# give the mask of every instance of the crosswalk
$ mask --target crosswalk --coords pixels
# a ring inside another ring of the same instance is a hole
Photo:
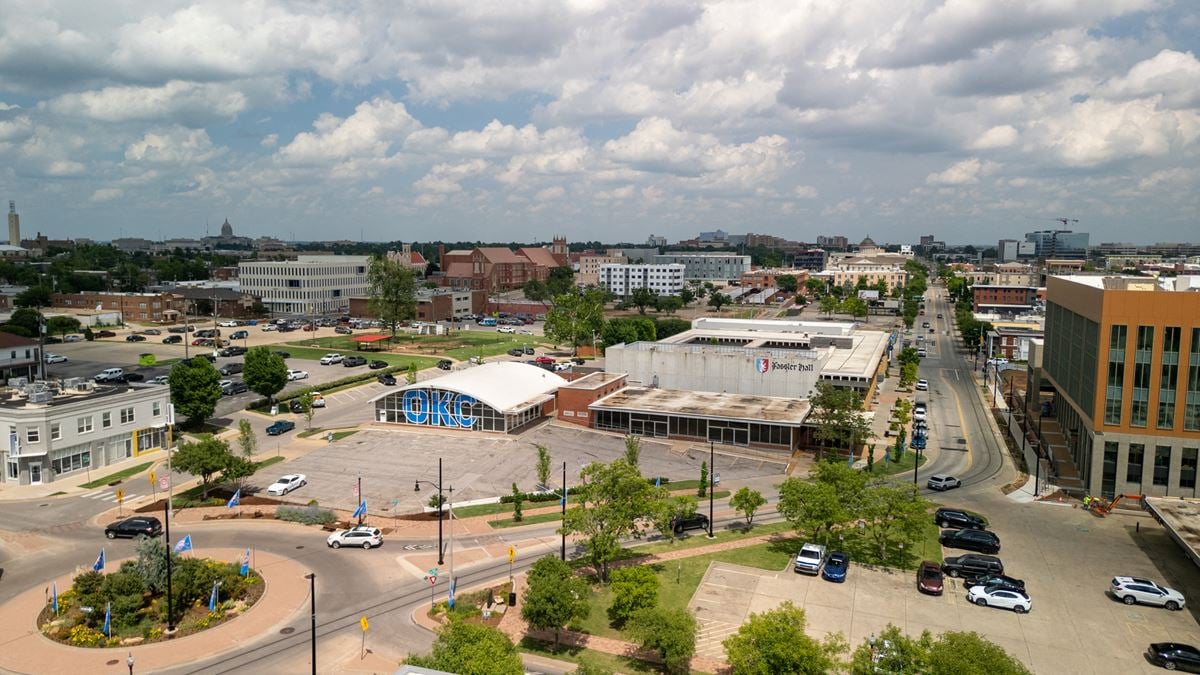
[[[81,495],[82,498],[87,498],[115,503],[118,501],[116,493],[116,489],[106,489]],[[126,492],[124,495],[124,501],[128,502],[138,497],[137,494]]]

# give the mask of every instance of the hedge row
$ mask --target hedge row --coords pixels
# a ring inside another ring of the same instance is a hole
[[[523,493],[522,500],[525,502],[538,503],[542,502],[559,501],[561,498],[557,492],[529,492]],[[657,483],[664,486],[670,482],[668,478],[664,477],[652,477],[645,480],[652,485]],[[514,497],[511,493],[500,497],[500,504],[508,504],[514,502]],[[430,505],[436,505],[435,501]]]
[[[385,369],[380,369],[347,377],[300,389],[275,397],[275,403],[280,404],[299,398],[306,394],[316,392],[327,392],[333,389],[374,380],[382,373],[390,373],[397,376],[398,384],[401,379],[399,374],[408,370],[406,366],[392,366]],[[271,404],[268,399],[262,398],[249,403],[248,408],[261,411],[269,408]]]
[[[311,525],[326,525],[335,521],[336,517],[333,511],[315,506],[296,507],[292,506],[281,506],[276,509],[276,517],[281,520]]]

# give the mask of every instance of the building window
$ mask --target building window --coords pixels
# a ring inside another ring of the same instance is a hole
[[[93,417],[89,415],[77,418],[77,434],[85,434],[93,431]]]
[[[1111,499],[1115,494],[1115,487],[1119,446],[1118,442],[1106,441],[1104,447],[1103,467],[1101,491],[1103,496]]]
[[[35,426],[27,427],[26,433],[27,437],[27,443],[36,443],[40,442],[40,429]]]
[[[1156,446],[1155,451],[1153,481],[1153,485],[1166,486],[1169,484],[1169,474],[1171,451],[1171,446]]]
[[[154,401],[152,404],[152,415],[156,417],[161,416],[162,412],[162,405],[160,401]]]
[[[61,440],[62,435],[61,431],[61,427],[60,423],[56,422],[52,422],[50,425],[50,436],[51,440]]]
[[[1197,458],[1200,453],[1197,448],[1188,448],[1184,447],[1182,451],[1180,482],[1180,487],[1185,488],[1194,489],[1196,485]]]
[[[100,413],[100,425],[102,428],[106,429],[112,426],[112,413],[107,412],[105,413]]]
[[[1138,326],[1135,357],[1130,425],[1136,427],[1146,427],[1148,418],[1148,404],[1151,379],[1151,364],[1154,336],[1154,328],[1150,326]]]
[[[1163,332],[1163,345],[1157,420],[1156,424],[1159,429],[1172,429],[1174,425],[1176,402],[1176,385],[1178,378],[1178,368],[1181,333],[1181,327],[1164,327]]]
[[[1140,484],[1142,479],[1142,467],[1144,459],[1144,444],[1130,444],[1128,453],[1126,482]]]
[[[19,478],[19,466],[18,462],[14,461],[8,461],[7,464],[7,477],[10,479],[15,480]]]
[[[90,467],[90,463],[91,451],[85,446],[77,448],[67,449],[58,456],[52,458],[51,467],[56,475],[60,475],[83,469]]]
[[[1200,431],[1200,328],[1193,328],[1191,332],[1191,339],[1189,353],[1188,373],[1184,417],[1184,431]]]
[[[1127,333],[1127,327],[1123,325],[1112,325],[1110,333],[1110,337],[1104,419],[1105,424],[1116,425],[1121,424],[1121,412],[1123,392],[1125,348]]]

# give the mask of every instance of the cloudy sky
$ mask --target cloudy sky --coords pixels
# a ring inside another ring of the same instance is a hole
[[[1056,225],[1054,217],[1078,218],[1094,241],[1200,240],[1200,4],[1192,0],[810,0],[740,2],[553,0],[370,2],[250,0],[199,3],[72,0],[0,0],[0,198],[17,200],[24,231],[93,238],[198,236],[228,217],[238,233],[285,238],[547,240],[556,232],[575,240],[642,241],[652,232],[676,240],[702,230],[769,233],[810,241],[824,232],[899,242],[930,232],[948,241],[990,241]]]

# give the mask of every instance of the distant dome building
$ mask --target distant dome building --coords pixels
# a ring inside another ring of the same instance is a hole
[[[212,249],[227,248],[248,248],[252,247],[253,243],[251,239],[247,237],[234,236],[233,228],[227,218],[226,218],[221,226],[219,236],[206,236],[201,239],[201,242],[204,247]]]
[[[228,238],[233,236],[233,229],[227,218],[226,218],[224,222],[221,227],[221,237]]]

